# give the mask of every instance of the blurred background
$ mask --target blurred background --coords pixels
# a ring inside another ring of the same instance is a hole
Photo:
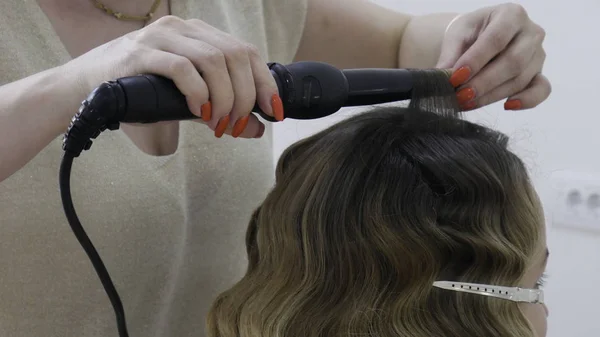
[[[502,102],[468,113],[468,118],[504,132],[512,138],[511,147],[527,164],[539,194],[544,204],[548,229],[548,243],[551,253],[548,269],[548,280],[544,288],[550,313],[548,337],[581,337],[600,336],[600,266],[600,111],[592,100],[598,93],[592,92],[599,88],[600,71],[596,66],[600,49],[600,18],[600,0],[549,1],[545,0],[523,0],[514,2],[524,5],[533,20],[545,28],[547,35],[545,43],[547,58],[544,72],[553,84],[553,93],[547,101],[533,110],[514,112],[504,111]],[[503,3],[503,1],[479,0],[372,0],[383,6],[417,15],[435,12],[467,12],[481,7]],[[287,146],[349,116],[357,110],[346,109],[334,116],[317,121],[286,121],[276,125],[274,131],[275,161]]]

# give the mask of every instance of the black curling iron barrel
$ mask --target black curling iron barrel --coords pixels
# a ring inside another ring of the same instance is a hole
[[[404,69],[357,69],[341,70],[327,64],[318,62],[298,62],[286,66],[272,62],[269,67],[278,87],[284,106],[285,118],[298,119],[317,119],[333,114],[343,107],[376,104],[409,99],[413,83],[411,71]],[[124,103],[120,105],[120,110],[117,118],[119,122],[136,123],[149,123],[172,120],[184,120],[198,118],[188,110],[185,98],[178,90],[172,81],[156,75],[141,75],[119,79],[115,82],[123,93]],[[267,115],[256,105],[253,111],[265,119],[274,123],[275,119]]]

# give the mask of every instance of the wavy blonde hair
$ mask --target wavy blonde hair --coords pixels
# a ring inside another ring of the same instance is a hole
[[[249,262],[246,276],[217,298],[208,316],[208,336],[213,337],[398,337],[534,336],[534,331],[515,302],[433,288],[432,283],[438,279],[510,286],[519,284],[541,240],[542,212],[522,161],[507,148],[507,137],[497,132],[457,118],[456,114],[422,110],[423,101],[415,101],[409,108],[380,108],[341,122],[288,148],[278,161],[275,187],[251,217],[246,239]]]

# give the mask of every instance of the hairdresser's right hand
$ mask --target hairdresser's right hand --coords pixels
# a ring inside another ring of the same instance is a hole
[[[256,102],[265,113],[279,120],[283,119],[283,111],[276,84],[265,61],[261,57],[255,47],[239,40],[199,20],[185,20],[172,16],[162,18],[142,29],[131,33],[98,47],[68,63],[66,68],[76,71],[81,79],[80,92],[83,98],[104,81],[145,73],[158,74],[172,79],[178,88],[186,96],[189,109],[214,131],[216,137],[220,137],[225,133],[250,138],[261,136],[265,126],[251,112]]]

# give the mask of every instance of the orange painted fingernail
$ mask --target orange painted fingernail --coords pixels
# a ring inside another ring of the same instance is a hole
[[[246,128],[248,124],[250,117],[249,115],[238,119],[233,128],[232,135],[232,137],[236,138],[240,136]]]
[[[466,82],[469,78],[471,74],[471,72],[469,68],[465,67],[461,67],[454,72],[450,78],[450,82],[454,87],[458,87]]]
[[[284,112],[283,103],[279,95],[277,94],[276,94],[272,96],[271,100],[271,104],[273,109],[273,113],[276,120],[279,121],[283,121],[284,117]]]
[[[457,94],[457,98],[459,102],[459,104],[464,104],[474,99],[475,97],[475,93],[474,89],[470,88],[465,88],[460,90]]]
[[[203,121],[207,122],[211,120],[212,114],[212,109],[211,102],[209,101],[201,106],[201,116]]]
[[[461,109],[464,111],[466,111],[474,109],[476,106],[477,105],[475,101],[470,101],[461,105]]]
[[[519,100],[510,100],[506,102],[505,101],[504,108],[506,110],[518,110],[522,108],[522,102]]]
[[[260,123],[259,127],[259,131],[258,132],[255,136],[254,138],[261,138],[263,135],[265,131],[265,125],[261,123]]]
[[[215,137],[220,138],[222,137],[228,126],[230,119],[229,115],[227,115],[220,120],[215,129]]]

